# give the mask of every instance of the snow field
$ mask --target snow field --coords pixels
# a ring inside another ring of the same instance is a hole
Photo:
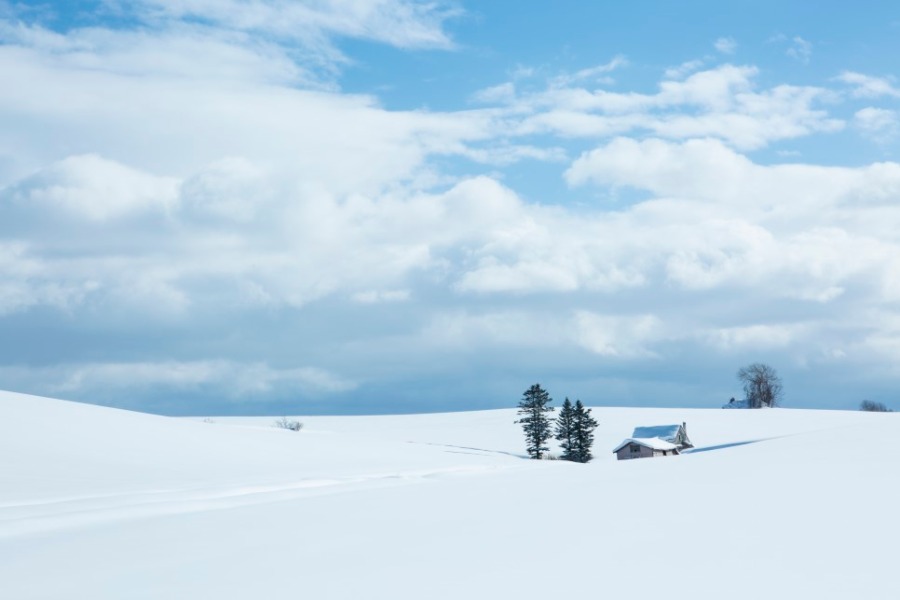
[[[392,598],[556,598],[575,594],[602,597],[663,595],[669,598],[900,598],[894,542],[900,532],[897,513],[900,424],[897,415],[784,409],[753,411],[597,408],[596,460],[588,465],[524,460],[522,435],[513,410],[427,415],[360,417],[296,417],[306,425],[299,433],[272,428],[273,418],[216,418],[214,423],[160,417],[0,392],[0,598]],[[686,422],[697,452],[683,456],[618,462],[610,452],[635,426]]]

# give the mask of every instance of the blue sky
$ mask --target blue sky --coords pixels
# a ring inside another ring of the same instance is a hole
[[[102,0],[60,3],[0,2],[0,388],[171,414],[373,413],[511,407],[530,383],[541,382],[555,398],[579,398],[589,405],[717,406],[741,393],[734,373],[749,362],[771,363],[784,379],[786,407],[852,408],[865,398],[893,405],[900,382],[900,73],[900,10],[882,2],[763,2],[603,3],[353,1]]]

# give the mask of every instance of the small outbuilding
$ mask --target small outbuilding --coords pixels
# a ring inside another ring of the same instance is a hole
[[[733,396],[729,402],[721,407],[724,409],[747,409],[751,408],[750,404],[748,400],[736,400]]]
[[[625,440],[612,451],[617,454],[617,460],[674,455],[679,454],[685,449],[694,447],[686,433],[686,422],[679,425],[668,425],[644,427],[637,427],[630,438]]]

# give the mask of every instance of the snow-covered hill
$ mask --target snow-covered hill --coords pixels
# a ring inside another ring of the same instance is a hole
[[[588,465],[524,460],[522,437],[513,410],[423,415],[363,417],[301,417],[305,429],[298,433],[272,428],[274,419],[224,418],[210,422],[159,417],[0,391],[0,599],[261,598],[477,598],[654,597],[702,599],[741,598],[900,599],[900,581],[894,574],[899,523],[900,419],[899,415],[777,409],[757,411],[597,408],[596,460]],[[616,462],[610,450],[636,426],[684,422],[697,451],[678,457]]]

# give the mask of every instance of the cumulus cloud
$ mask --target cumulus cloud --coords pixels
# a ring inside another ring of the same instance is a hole
[[[158,177],[92,154],[68,157],[43,169],[6,190],[0,197],[7,205],[5,210],[30,213],[38,212],[45,216],[62,212],[79,219],[101,222],[147,212],[166,214],[172,207],[177,197],[177,179],[170,177]]]
[[[551,133],[568,137],[601,138],[630,133],[655,135],[676,139],[715,136],[741,149],[758,149],[780,140],[796,138],[814,133],[839,131],[845,124],[818,106],[830,98],[831,92],[823,88],[782,85],[760,90],[756,84],[758,69],[752,66],[723,65],[685,75],[701,66],[693,62],[667,71],[656,94],[627,93],[590,89],[576,85],[574,80],[551,81],[546,90],[514,95],[506,94],[495,99],[509,104],[506,132],[511,135],[527,135]],[[491,95],[510,88],[499,86],[486,91]]]
[[[658,227],[665,232],[647,243],[658,246],[665,257],[665,271],[669,280],[689,289],[715,289],[724,285],[751,286],[761,292],[826,303],[841,295],[849,282],[878,273],[870,282],[873,291],[886,298],[885,286],[891,277],[882,258],[893,253],[894,242],[884,228],[873,225],[878,218],[896,219],[898,214],[892,203],[900,194],[900,165],[888,163],[853,169],[790,164],[766,166],[756,164],[717,141],[701,139],[679,144],[656,140],[637,141],[623,138],[581,156],[565,174],[571,185],[587,184],[629,186],[651,191],[656,196],[676,199],[647,202],[633,209],[633,215],[642,217],[642,229]]]
[[[348,62],[337,43],[345,36],[406,48],[454,48],[442,25],[456,13],[452,5],[397,2],[147,1],[118,6],[141,26],[116,30],[100,27],[55,32],[38,23],[5,20],[0,30],[0,64],[6,83],[0,106],[0,336],[32,332],[20,354],[0,347],[0,375],[24,389],[80,397],[101,393],[220,396],[229,400],[337,395],[427,373],[451,377],[447,356],[467,354],[518,377],[524,373],[506,354],[554,369],[710,357],[726,351],[730,360],[761,350],[795,358],[825,339],[816,360],[885,355],[895,348],[896,332],[876,334],[873,316],[862,327],[846,314],[887,315],[900,295],[900,251],[897,240],[900,164],[886,162],[849,168],[796,163],[768,164],[748,152],[786,140],[839,132],[845,123],[830,112],[839,98],[826,87],[762,84],[757,66],[687,62],[669,71],[651,92],[617,89],[609,78],[628,65],[619,55],[591,68],[553,75],[529,67],[470,97],[480,106],[458,111],[390,110],[372,96],[339,92],[334,75]],[[571,187],[573,199],[526,188],[530,171],[508,166],[538,160]],[[877,135],[897,125],[894,110],[872,107],[858,109],[851,122],[862,134]],[[892,82],[846,72],[840,79],[860,98],[893,96]],[[39,339],[50,320],[59,343]]]
[[[679,196],[721,203],[751,211],[772,211],[792,215],[795,210],[812,213],[838,204],[843,201],[888,202],[897,193],[900,180],[900,167],[895,163],[883,163],[860,168],[826,167],[791,163],[768,166],[755,164],[745,156],[714,139],[697,139],[678,144],[653,138],[641,141],[628,138],[618,138],[579,157],[565,173],[566,180],[573,186],[591,182],[603,185],[626,185],[649,190],[660,196]],[[793,198],[792,202],[782,205],[777,198]]]
[[[720,53],[729,55],[734,53],[737,48],[737,41],[730,37],[720,37],[715,41],[713,45],[716,50]]]
[[[452,305],[475,298],[531,303],[537,297],[587,295],[611,304],[606,312],[586,306],[551,317],[545,311],[467,313],[431,321],[417,338],[466,347],[483,338],[501,346],[547,342],[581,348],[594,355],[634,361],[661,355],[660,344],[696,343],[740,349],[761,346],[788,348],[806,338],[782,335],[759,324],[740,324],[723,317],[709,333],[697,336],[708,294],[736,294],[762,306],[784,300],[823,305],[858,301],[862,290],[867,302],[892,301],[900,292],[895,283],[900,264],[883,258],[899,254],[894,233],[900,218],[894,202],[900,195],[900,164],[886,163],[857,168],[819,167],[798,164],[760,165],[714,138],[684,142],[619,138],[579,157],[565,174],[571,186],[626,186],[648,191],[652,198],[619,210],[579,211],[524,202],[513,190],[488,177],[467,178],[444,192],[404,191],[339,195],[319,187],[307,188],[291,174],[263,169],[246,159],[229,159],[159,188],[166,203],[127,203],[128,211],[101,213],[122,235],[82,235],[94,205],[54,215],[52,240],[38,233],[28,241],[6,246],[0,262],[5,277],[0,300],[7,315],[39,305],[74,311],[172,319],[186,326],[209,311],[236,315],[255,310],[300,309],[322,301],[348,301],[355,306],[429,312],[416,290],[438,289]],[[211,380],[230,369],[200,361],[186,369],[154,367],[146,372],[164,377]],[[98,381],[118,370],[73,371],[61,384],[76,392],[78,381]],[[146,188],[145,175],[123,165],[112,165],[135,190]],[[638,289],[649,301],[648,310],[636,315],[621,298]],[[785,316],[784,332],[815,332]],[[246,367],[263,382],[280,382],[282,376]],[[674,290],[697,305],[666,304]],[[13,185],[5,201],[18,200],[25,185]],[[253,392],[248,386],[232,380],[232,389]],[[521,327],[527,322],[542,322],[537,331]],[[301,372],[285,378],[300,381]]]

